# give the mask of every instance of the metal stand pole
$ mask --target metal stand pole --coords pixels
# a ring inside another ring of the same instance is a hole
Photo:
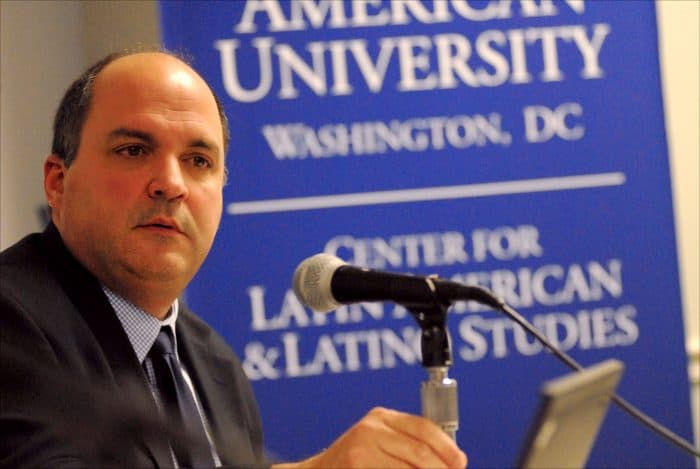
[[[456,433],[459,427],[457,381],[447,377],[448,367],[431,367],[427,369],[429,379],[421,383],[421,391],[422,415],[436,423],[454,440],[456,440]]]

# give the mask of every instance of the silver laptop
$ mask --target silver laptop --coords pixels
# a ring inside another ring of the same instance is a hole
[[[612,396],[624,370],[624,363],[611,359],[577,372],[573,372],[565,376],[548,381],[542,385],[539,408],[516,467],[527,468],[581,468],[585,466],[599,430],[606,414]]]

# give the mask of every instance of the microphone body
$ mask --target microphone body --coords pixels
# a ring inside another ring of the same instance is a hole
[[[437,305],[448,305],[457,300],[475,300],[491,305],[497,305],[499,300],[493,297],[488,290],[478,287],[465,285],[431,276],[419,276],[378,271],[351,266],[334,256],[323,253],[311,257],[301,262],[294,273],[293,282],[293,290],[303,304],[318,312],[327,312],[336,308],[343,304],[362,302],[389,301],[400,304],[410,309],[431,308]]]
[[[412,306],[433,305],[440,297],[449,296],[451,292],[449,282],[423,277],[377,271],[346,265],[340,267],[335,271],[331,280],[331,292],[336,301],[342,304],[358,302],[391,301],[408,307]],[[449,284],[443,286],[443,282]]]

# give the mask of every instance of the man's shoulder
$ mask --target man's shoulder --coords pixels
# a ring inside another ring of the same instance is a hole
[[[33,233],[26,236],[1,252],[0,253],[0,264],[3,270],[3,276],[6,268],[17,268],[24,267],[29,263],[33,263],[41,259],[41,250],[40,245],[41,233]]]
[[[45,287],[45,278],[49,271],[47,263],[41,247],[41,234],[35,233],[27,236],[0,253],[0,289],[4,295],[19,291],[33,291]]]
[[[0,320],[5,327],[8,323],[17,324],[19,320],[30,321],[45,332],[50,331],[59,335],[61,330],[65,333],[78,324],[81,332],[84,326],[76,308],[64,289],[59,278],[62,266],[55,267],[42,234],[36,233],[27,236],[12,246],[0,253]],[[85,289],[82,293],[87,294]]]

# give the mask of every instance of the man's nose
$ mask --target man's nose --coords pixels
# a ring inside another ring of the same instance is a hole
[[[155,160],[152,169],[152,177],[148,185],[147,190],[149,198],[162,198],[168,200],[173,200],[186,197],[188,189],[180,160],[177,157],[171,156]]]

